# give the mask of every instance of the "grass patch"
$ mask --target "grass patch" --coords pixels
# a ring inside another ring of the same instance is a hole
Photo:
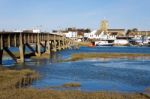
[[[64,61],[74,61],[86,59],[97,58],[126,58],[130,59],[143,58],[148,58],[149,59],[150,58],[150,54],[140,54],[126,53],[79,53],[75,54],[72,54],[71,58]]]
[[[12,70],[6,69],[4,70],[0,70],[0,83],[1,87],[0,85],[0,90],[11,89],[24,87],[32,83],[34,79],[35,81],[38,77],[38,74],[34,71],[28,69],[20,70]]]
[[[62,91],[46,90],[40,90],[29,88],[23,88],[21,89],[16,89],[4,91],[0,91],[0,99],[149,99],[149,98],[144,96],[140,94],[124,94],[109,92],[88,92],[72,91]]]
[[[81,85],[81,84],[76,82],[72,82],[70,83],[64,83],[63,85],[53,86],[46,87],[49,89],[50,88],[55,89],[55,88],[59,89],[66,88],[71,88],[80,87]]]
[[[50,54],[44,53],[45,54],[41,54],[41,56],[31,56],[32,59],[46,59],[50,58]]]
[[[75,82],[71,82],[73,83],[67,83],[63,84],[63,87],[80,87],[81,85],[82,84]]]
[[[91,42],[76,42],[78,46],[87,46],[91,45]]]

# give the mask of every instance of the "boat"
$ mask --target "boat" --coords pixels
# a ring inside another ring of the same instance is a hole
[[[99,41],[95,41],[95,45],[98,46],[113,46],[113,43],[108,40],[101,40]]]
[[[129,42],[131,38],[129,37],[116,37],[116,39],[114,41],[114,46],[129,46]]]
[[[135,43],[139,46],[149,46],[150,44],[150,38],[135,38],[131,39],[135,42],[137,42]]]

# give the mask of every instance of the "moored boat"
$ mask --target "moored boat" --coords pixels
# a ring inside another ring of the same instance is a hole
[[[127,37],[116,37],[116,39],[114,41],[114,46],[128,46],[129,44],[129,42],[131,38]]]
[[[99,40],[101,41],[96,41],[95,44],[97,46],[113,46],[112,40],[111,42],[108,40]]]

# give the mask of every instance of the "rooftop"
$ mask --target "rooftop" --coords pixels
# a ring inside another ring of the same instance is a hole
[[[108,29],[108,31],[125,31],[125,29]]]

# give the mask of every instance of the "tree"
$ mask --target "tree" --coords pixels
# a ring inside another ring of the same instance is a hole
[[[133,32],[137,32],[139,30],[137,28],[133,28],[132,31]]]
[[[128,29],[126,33],[126,36],[129,36],[132,30]]]
[[[91,31],[91,30],[87,28],[88,29],[85,29],[86,34],[87,33],[90,33]]]
[[[137,35],[138,31],[138,29],[136,28],[131,29],[133,30],[129,29],[127,30],[126,34],[127,36],[132,35],[132,36]]]

